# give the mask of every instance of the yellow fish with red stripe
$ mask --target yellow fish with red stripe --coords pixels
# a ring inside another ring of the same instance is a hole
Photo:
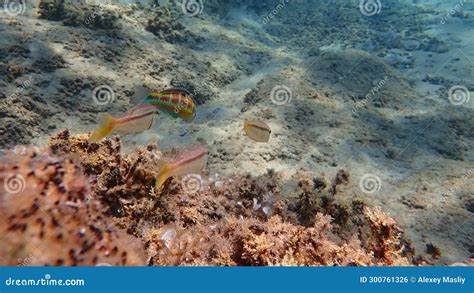
[[[203,146],[199,145],[194,145],[189,148],[182,151],[176,156],[171,158],[162,158],[158,163],[158,168],[159,172],[156,178],[155,188],[159,190],[164,183],[169,177],[176,176],[182,176],[190,174],[198,174],[202,172],[206,165],[208,154],[207,150]]]
[[[101,121],[98,129],[92,133],[89,138],[89,142],[96,142],[113,133],[114,131],[124,135],[132,133],[139,133],[144,131],[150,129],[153,124],[154,118],[157,111],[154,106],[147,104],[140,104],[126,112],[122,117],[116,118],[107,113],[102,113],[100,116]]]
[[[184,88],[175,87],[159,91],[146,91],[146,95],[143,102],[155,106],[158,110],[166,113],[176,118],[180,118],[188,122],[192,121],[196,115],[196,105],[190,93]]]

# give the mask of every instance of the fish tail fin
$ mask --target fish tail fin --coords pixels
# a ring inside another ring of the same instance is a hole
[[[248,128],[249,122],[246,120],[244,120],[244,124],[243,128],[244,130]]]
[[[163,160],[159,160],[157,166],[159,172],[156,178],[155,188],[158,190],[160,189],[165,182],[170,176],[170,172],[169,163],[168,163]]]
[[[110,114],[106,113],[101,113],[99,117],[100,122],[99,123],[99,128],[95,131],[93,132],[89,138],[89,142],[97,142],[110,134],[114,129],[116,122],[115,120]]]
[[[141,85],[136,85],[134,88],[134,94],[130,102],[134,105],[138,105],[144,103],[149,94],[149,90],[144,87]]]

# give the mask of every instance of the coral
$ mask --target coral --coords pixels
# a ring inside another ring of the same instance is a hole
[[[162,154],[155,145],[141,147],[122,155],[119,138],[105,139],[98,143],[88,143],[86,134],[72,135],[66,130],[51,138],[48,152],[30,152],[22,157],[11,154],[1,160],[0,177],[4,182],[10,173],[25,177],[25,189],[13,196],[2,190],[0,208],[7,220],[0,227],[7,236],[1,243],[2,255],[6,256],[1,263],[12,265],[18,258],[27,259],[29,264],[46,265],[87,265],[103,263],[114,265],[130,265],[141,264],[156,265],[277,266],[296,265],[310,266],[317,265],[414,265],[413,252],[396,223],[378,208],[370,208],[358,200],[348,205],[338,201],[339,195],[335,198],[335,185],[343,184],[350,174],[341,170],[328,188],[321,177],[314,180],[302,179],[294,193],[300,195],[293,199],[282,197],[280,175],[270,170],[267,174],[257,177],[236,175],[230,178],[219,178],[203,174],[200,188],[192,192],[184,188],[180,178],[168,179],[160,191],[154,190],[156,163]]]

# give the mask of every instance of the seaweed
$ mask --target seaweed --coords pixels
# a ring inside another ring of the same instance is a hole
[[[8,153],[0,166],[0,178],[5,181],[13,174],[24,179],[24,187],[14,194],[3,188],[0,197],[0,211],[9,220],[0,226],[3,235],[1,264],[13,265],[18,258],[30,258],[28,265],[94,265],[105,263],[112,265],[236,265],[240,266],[299,265],[415,265],[414,252],[396,222],[376,207],[369,207],[359,200],[346,205],[338,201],[330,191],[338,184],[342,184],[348,175],[347,170],[339,172],[329,188],[324,185],[325,179],[310,180],[302,179],[294,192],[301,195],[295,200],[281,196],[281,178],[273,170],[259,177],[236,175],[218,180],[203,174],[202,187],[192,192],[186,190],[178,177],[168,180],[161,191],[154,190],[157,159],[162,155],[156,144],[137,148],[126,154],[122,154],[120,138],[115,137],[96,143],[88,143],[86,134],[72,135],[66,130],[52,137],[47,150],[29,149],[26,156]],[[57,248],[54,253],[40,253],[36,246]]]
[[[3,183],[0,195],[0,212],[8,221],[0,221],[0,229],[2,237],[0,248],[0,265],[40,265],[44,266],[59,265],[140,265],[144,263],[144,255],[138,240],[127,235],[119,229],[115,228],[111,219],[104,216],[103,207],[98,201],[90,196],[90,184],[81,167],[70,157],[59,157],[38,149],[27,149],[24,154],[7,153],[0,165],[0,177]]]

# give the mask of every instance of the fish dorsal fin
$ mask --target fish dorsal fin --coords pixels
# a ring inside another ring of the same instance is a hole
[[[137,115],[143,114],[151,112],[155,112],[155,114],[158,114],[158,111],[157,111],[155,106],[145,103],[141,103],[136,106],[130,109],[126,112],[124,116]]]
[[[191,158],[199,157],[200,156],[207,155],[208,153],[206,149],[201,145],[193,145],[188,148],[183,150],[179,153],[173,158],[173,163],[185,161]]]
[[[261,130],[267,131],[270,133],[271,133],[271,129],[270,128],[265,122],[258,120],[245,120],[245,124],[249,126],[249,127],[253,127],[257,128]]]
[[[160,92],[160,93],[165,94],[174,93],[178,93],[185,94],[191,96],[193,95],[190,92],[190,91],[183,87],[171,87],[161,91]]]

